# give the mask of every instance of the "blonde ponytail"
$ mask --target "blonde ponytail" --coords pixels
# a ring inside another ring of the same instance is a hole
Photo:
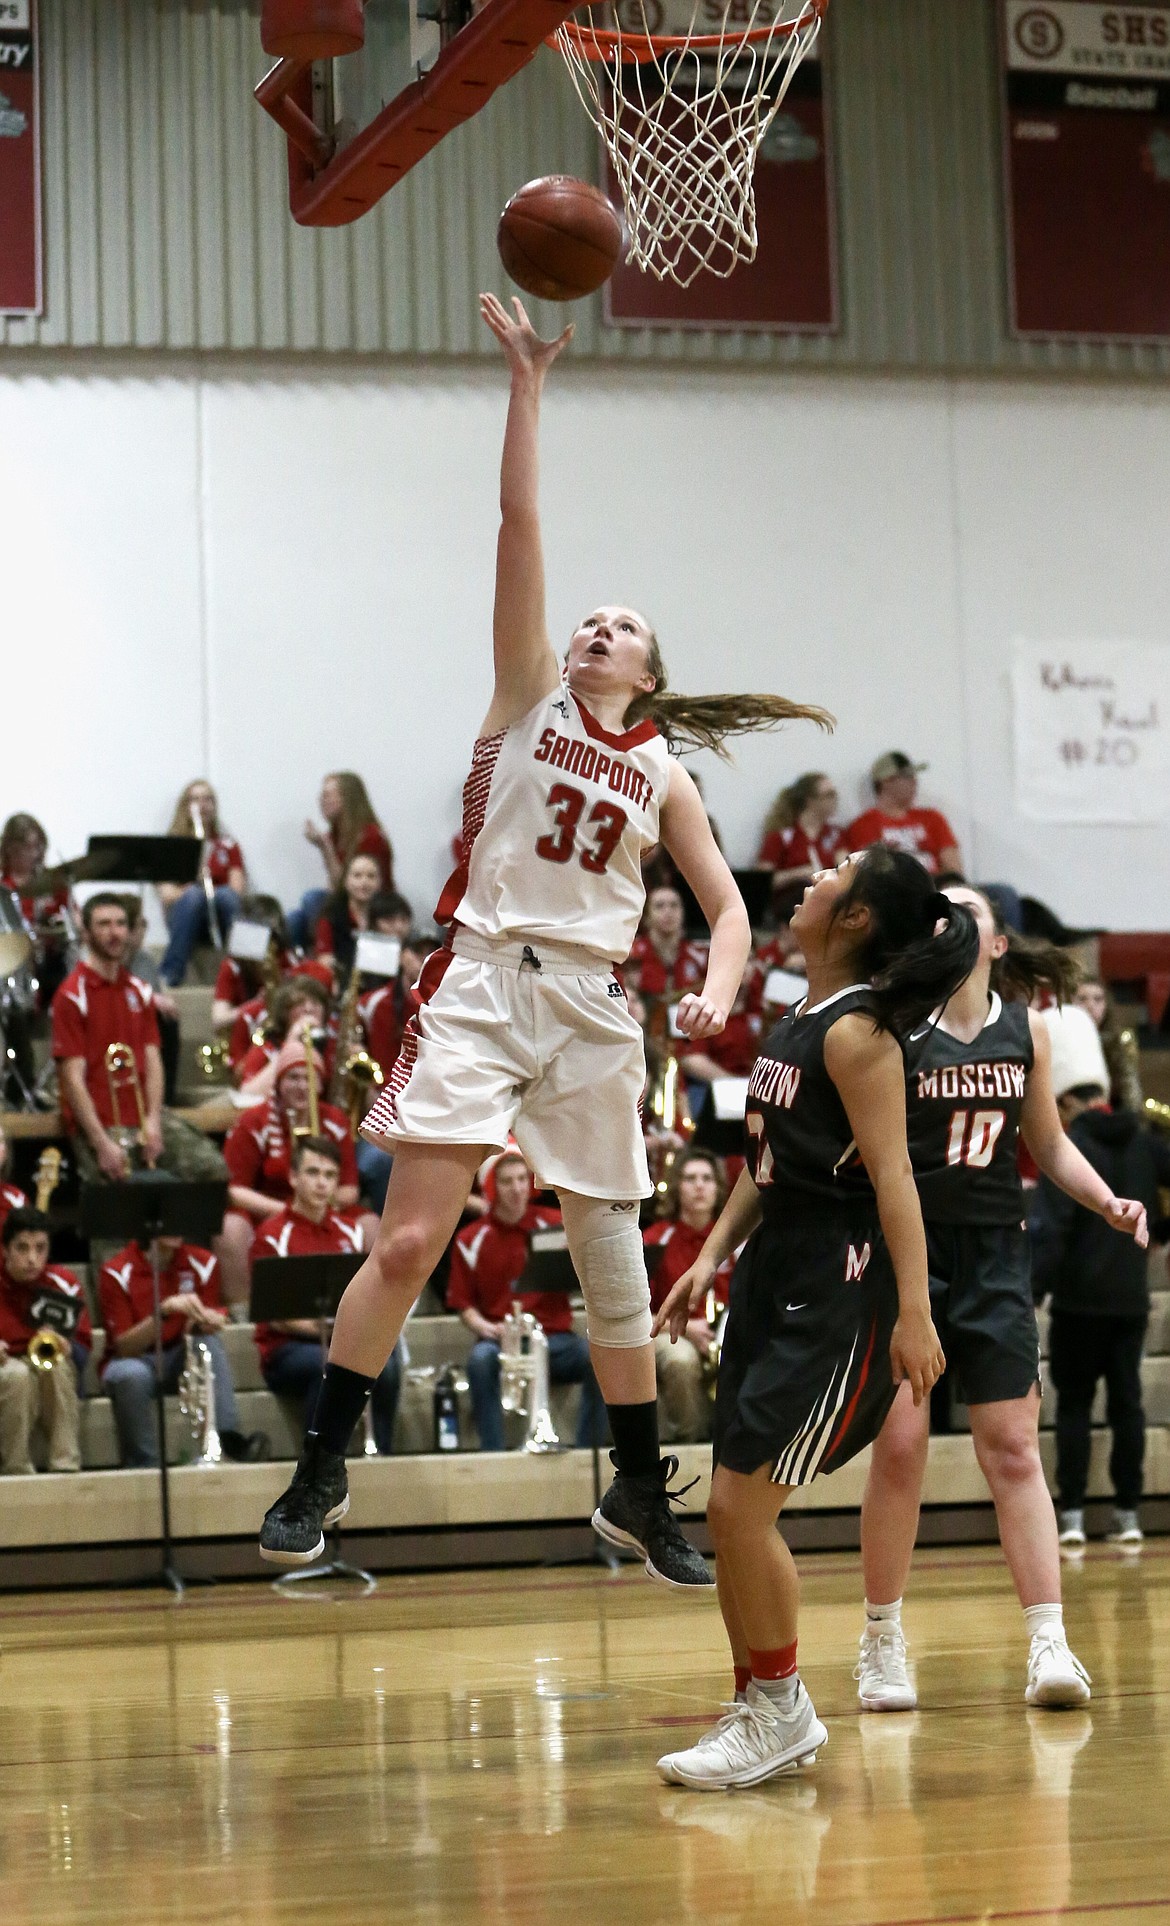
[[[809,720],[828,732],[835,728],[835,717],[821,706],[800,704],[774,694],[725,694],[694,696],[671,692],[657,638],[651,635],[647,668],[657,681],[654,691],[636,698],[625,715],[627,729],[646,719],[653,720],[671,749],[709,748],[728,761],[727,739],[735,735],[773,729],[788,721]]]

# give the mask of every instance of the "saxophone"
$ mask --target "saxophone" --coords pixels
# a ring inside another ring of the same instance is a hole
[[[523,1447],[526,1452],[540,1454],[560,1449],[560,1441],[552,1424],[549,1406],[549,1369],[547,1336],[535,1317],[515,1305],[504,1320],[500,1351],[500,1393],[502,1410],[509,1413],[517,1413],[527,1418],[527,1431]]]
[[[385,1078],[380,1066],[363,1046],[361,1039],[362,1026],[358,1010],[360,978],[355,961],[339,1010],[334,1073],[330,1093],[330,1100],[346,1110],[355,1137],[363,1114],[366,1095],[372,1087],[382,1087]]]
[[[198,1452],[194,1462],[198,1468],[217,1466],[222,1461],[222,1447],[216,1424],[215,1384],[211,1351],[206,1341],[188,1332],[185,1339],[185,1365],[179,1381],[178,1392],[180,1414],[188,1420]]]

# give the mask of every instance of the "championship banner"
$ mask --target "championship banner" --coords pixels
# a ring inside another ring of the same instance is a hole
[[[36,68],[36,27],[35,0],[0,0],[0,314],[41,314],[41,233],[38,80]]]
[[[1170,338],[1170,5],[1142,0],[1118,7],[1091,0],[1000,0],[1005,104],[1005,165],[1012,329],[1016,335],[1158,340]]]
[[[754,171],[758,245],[756,258],[724,279],[703,271],[687,289],[620,262],[605,289],[605,317],[610,325],[822,333],[833,333],[838,325],[836,246],[831,158],[823,65],[819,42],[796,70],[783,102],[764,139]],[[693,14],[693,0],[670,0],[646,0],[645,13],[653,32],[669,30],[668,9],[679,15],[678,31],[685,30]],[[612,199],[621,204],[616,179],[606,160],[604,184]],[[717,21],[726,9],[707,0],[707,6]],[[704,8],[700,6],[697,24],[704,26]]]
[[[1019,643],[1012,666],[1017,808],[1020,815],[1036,822],[1156,824],[1170,817],[1170,645],[1102,644],[1038,645]]]

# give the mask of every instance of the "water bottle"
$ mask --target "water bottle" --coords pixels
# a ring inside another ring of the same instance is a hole
[[[460,1444],[459,1418],[454,1367],[449,1365],[443,1367],[436,1376],[433,1395],[434,1417],[434,1449],[439,1452],[458,1451]]]

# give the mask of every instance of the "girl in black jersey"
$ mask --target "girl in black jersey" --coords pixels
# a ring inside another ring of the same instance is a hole
[[[903,1056],[896,1037],[954,990],[974,964],[979,943],[971,915],[939,894],[913,857],[878,846],[814,877],[792,919],[810,973],[808,1000],[774,1029],[750,1079],[747,1115],[749,1162],[696,1264],[675,1286],[655,1321],[677,1338],[701,1301],[719,1264],[752,1233],[736,1268],[720,1363],[708,1522],[716,1546],[719,1599],[736,1666],[737,1701],[697,1746],[658,1762],[669,1781],[705,1789],[749,1785],[812,1759],[826,1735],[796,1674],[798,1583],[791,1556],[774,1525],[790,1490],[845,1462],[876,1436],[902,1380],[915,1406],[923,1406],[944,1362],[929,1310],[925,1237],[906,1146]]]
[[[1074,988],[1077,973],[1062,952],[1024,944],[1007,934],[990,901],[978,890],[956,886],[945,893],[975,916],[980,938],[979,964],[932,1024],[910,1035],[907,1045],[907,1135],[926,1229],[933,1317],[969,1408],[975,1453],[994,1499],[1003,1547],[1031,1636],[1025,1697],[1032,1705],[1078,1705],[1090,1698],[1088,1676],[1067,1646],[1063,1627],[1057,1525],[1038,1450],[1039,1350],[1016,1147],[1020,1129],[1037,1164],[1062,1190],[1144,1245],[1147,1235],[1141,1203],[1118,1199],[1063,1132],[1052,1091],[1048,1030],[1026,1001],[1045,980],[1062,995]],[[857,1673],[861,1706],[874,1712],[908,1709],[917,1702],[907,1667],[899,1610],[915,1541],[929,1439],[929,1408],[900,1393],[874,1447],[862,1514],[862,1548],[867,1618]]]

